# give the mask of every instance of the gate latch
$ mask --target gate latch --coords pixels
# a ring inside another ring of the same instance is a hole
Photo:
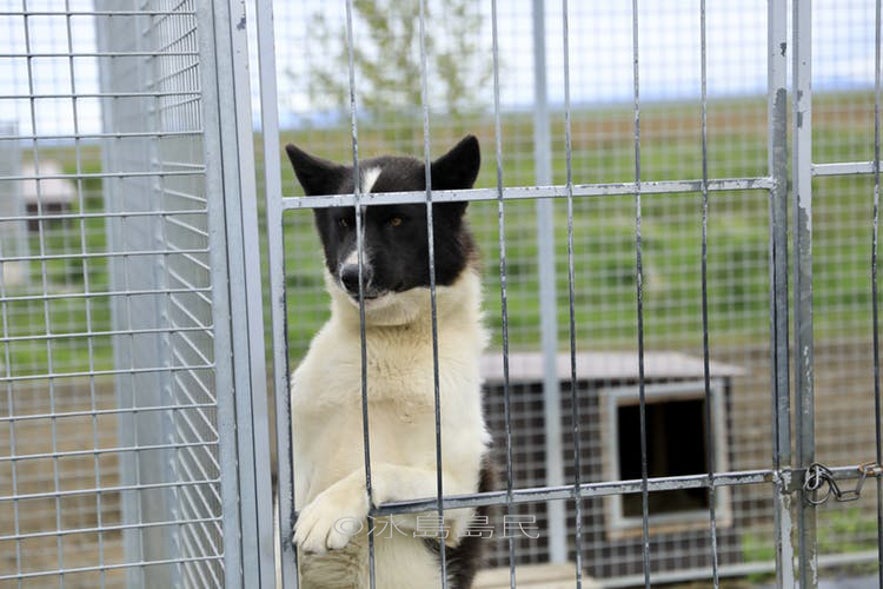
[[[804,479],[803,489],[806,493],[806,500],[813,505],[822,505],[832,497],[839,502],[849,502],[858,500],[861,496],[862,487],[866,479],[871,476],[875,477],[883,475],[883,466],[873,461],[858,465],[857,469],[859,474],[855,489],[842,490],[837,483],[833,472],[830,468],[818,463],[813,463],[806,471]]]

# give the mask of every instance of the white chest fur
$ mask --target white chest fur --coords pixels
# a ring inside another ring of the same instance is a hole
[[[366,308],[366,374],[363,380],[359,311],[340,291],[332,287],[332,317],[312,341],[308,354],[292,376],[292,427],[296,509],[301,510],[328,489],[352,478],[364,484],[365,458],[363,419],[363,381],[367,391],[369,440],[375,502],[414,499],[436,495],[436,440],[435,407],[436,373],[438,385],[443,487],[446,495],[476,492],[482,460],[489,440],[482,416],[481,385],[478,362],[487,338],[481,323],[479,277],[469,269],[451,286],[437,288],[437,357],[433,352],[429,289],[413,289],[376,308]],[[463,525],[471,512],[453,513],[453,526]],[[379,573],[384,565],[381,550],[376,567]],[[352,542],[348,550],[357,550],[360,543]]]

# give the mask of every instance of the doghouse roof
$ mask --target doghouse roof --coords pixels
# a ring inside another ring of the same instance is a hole
[[[41,161],[37,171],[32,163],[22,163],[21,175],[29,178],[21,181],[21,196],[26,204],[32,205],[61,204],[69,205],[76,199],[76,190],[73,184],[67,179],[55,177],[63,174],[61,167],[56,161]]]
[[[576,371],[578,380],[602,381],[633,381],[638,379],[639,374],[638,353],[632,352],[580,352],[576,354]],[[645,351],[644,356],[644,380],[675,380],[704,378],[704,359],[677,352],[655,351]],[[542,382],[544,375],[544,358],[541,352],[518,352],[509,354],[509,381],[522,383],[529,382]],[[482,374],[488,384],[502,384],[504,380],[502,352],[484,354],[481,364]],[[739,367],[718,362],[709,362],[710,377],[724,377],[737,376],[745,372]],[[559,353],[556,359],[556,370],[559,381],[571,381],[571,357],[569,353]]]

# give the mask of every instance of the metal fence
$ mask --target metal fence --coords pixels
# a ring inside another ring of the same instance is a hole
[[[10,73],[0,97],[0,117],[12,116],[19,129],[2,134],[2,227],[28,228],[24,248],[3,251],[0,299],[3,333],[0,469],[0,586],[236,586],[245,575],[259,580],[258,544],[263,539],[272,560],[270,510],[258,506],[258,493],[269,495],[269,464],[267,435],[254,437],[250,422],[266,422],[263,338],[260,303],[246,303],[246,289],[260,288],[259,277],[241,261],[256,236],[254,190],[237,178],[248,170],[236,162],[250,159],[251,126],[236,119],[236,69],[230,27],[213,24],[233,22],[222,5],[172,0],[114,2],[0,2],[0,69]],[[21,195],[29,196],[27,211],[8,208]],[[10,280],[12,267],[19,268],[22,280]]]
[[[508,514],[528,517],[539,537],[490,538],[491,565],[516,584],[542,562],[558,565],[540,574],[618,586],[742,576],[780,586],[811,587],[827,575],[881,575],[881,457],[877,269],[881,71],[881,1],[625,3],[564,2],[308,2],[157,0],[0,1],[0,338],[0,521],[0,586],[272,586],[277,565],[289,587],[298,575],[289,543],[293,516],[286,378],[328,313],[310,207],[354,205],[357,195],[304,200],[281,159],[280,142],[290,140],[334,160],[382,153],[434,154],[468,131],[482,140],[484,165],[475,190],[432,194],[433,201],[470,200],[470,220],[483,254],[486,316],[494,341],[484,360],[485,407],[498,463],[511,475],[511,492],[443,500],[445,506],[495,502]],[[402,91],[377,97],[377,84],[361,68],[352,48],[383,63],[393,49],[417,70],[386,71],[386,83]],[[385,9],[390,21],[412,9],[420,26],[372,34],[364,7]],[[281,546],[273,546],[269,446],[276,449]],[[457,77],[444,69],[438,53],[460,47]],[[275,439],[269,439],[265,389],[275,391]],[[372,202],[425,201],[421,194],[378,196]],[[265,377],[264,308],[274,379]],[[383,507],[383,511],[437,507],[437,497],[421,503]],[[814,505],[835,483],[842,492]],[[445,94],[458,79],[468,91]]]
[[[484,254],[486,304],[495,342],[486,364],[486,409],[499,463],[511,474],[514,490],[500,499],[506,512],[533,517],[541,537],[516,539],[513,561],[506,539],[493,544],[492,565],[509,568],[515,581],[534,563],[561,562],[609,586],[742,576],[813,587],[820,576],[879,573],[879,491],[864,483],[859,502],[810,504],[801,486],[812,461],[829,465],[845,490],[862,480],[858,463],[879,463],[879,405],[874,284],[879,92],[879,5],[866,2],[754,2],[726,5],[696,1],[685,5],[521,2],[419,3],[432,44],[396,22],[394,9],[383,41],[360,3],[275,5],[275,32],[266,15],[258,32],[265,154],[279,153],[279,121],[294,128],[281,136],[337,162],[393,151],[434,155],[465,132],[476,132],[483,141],[485,162],[476,191],[432,194],[433,202],[470,199],[470,218]],[[299,198],[286,166],[266,158],[272,300],[288,302],[275,308],[276,389],[285,389],[284,375],[326,317],[317,244],[306,208],[355,205],[358,195],[327,200]],[[377,102],[379,77],[363,63],[371,55],[390,84],[407,85],[390,61],[390,47],[420,65],[416,105],[392,91]],[[432,47],[469,46],[457,58],[476,107],[470,110],[444,96],[446,80]],[[371,196],[371,204],[398,202],[404,197]],[[464,36],[461,6],[473,24]],[[282,497],[290,492],[282,463]],[[283,506],[283,538],[291,531]],[[506,411],[515,425],[506,437]],[[573,462],[577,438],[581,467]],[[288,455],[284,437],[278,455]]]

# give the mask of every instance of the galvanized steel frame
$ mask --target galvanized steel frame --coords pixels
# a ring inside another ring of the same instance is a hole
[[[681,574],[651,575],[649,568],[648,495],[653,491],[705,487],[712,498],[721,486],[769,484],[775,509],[777,587],[817,587],[818,558],[815,551],[815,505],[810,503],[801,485],[805,471],[814,458],[812,356],[812,263],[811,186],[813,176],[875,174],[874,248],[874,340],[877,347],[876,287],[877,205],[879,196],[880,4],[877,0],[877,33],[874,161],[813,164],[811,156],[811,3],[791,2],[792,30],[788,38],[789,1],[769,0],[767,43],[768,83],[768,173],[764,176],[741,178],[708,178],[706,147],[705,3],[701,1],[702,95],[703,174],[699,180],[643,181],[640,166],[640,82],[638,74],[638,0],[633,1],[634,116],[635,180],[617,184],[573,184],[569,173],[565,185],[553,185],[543,163],[547,155],[549,117],[543,81],[544,44],[540,43],[544,2],[534,0],[534,34],[537,81],[535,123],[537,146],[537,186],[504,187],[502,175],[496,24],[496,2],[491,1],[493,18],[497,186],[493,188],[425,193],[359,194],[310,198],[283,196],[278,161],[271,155],[265,163],[278,436],[281,549],[284,586],[297,586],[296,561],[289,542],[297,506],[291,505],[292,491],[288,407],[288,359],[286,351],[283,215],[290,210],[406,203],[494,200],[498,201],[502,284],[504,375],[508,360],[506,304],[505,202],[524,199],[537,199],[539,235],[549,232],[543,203],[551,199],[594,198],[634,194],[638,317],[642,316],[641,235],[641,196],[649,194],[702,193],[703,277],[707,234],[708,200],[721,191],[760,190],[769,194],[769,232],[771,407],[774,423],[770,469],[716,473],[713,459],[708,474],[682,477],[648,478],[646,471],[646,448],[643,479],[597,483],[552,484],[537,489],[514,489],[509,481],[506,490],[458,497],[447,496],[378,506],[374,513],[385,515],[472,506],[543,501],[555,502],[626,493],[639,493],[643,495],[645,572],[641,582],[649,587],[654,581],[709,577],[717,587],[721,576],[768,569],[763,566],[720,566],[714,557],[710,571],[685,571]],[[271,1],[257,1],[257,11],[264,149],[268,155],[279,152]],[[794,306],[789,305],[788,203],[794,209]],[[797,422],[792,438],[791,337],[788,320],[794,312],[794,400]],[[706,396],[710,396],[708,367],[707,302],[703,293],[704,356]],[[553,349],[557,327],[544,306],[544,342],[551,341]],[[793,128],[788,129],[789,101],[788,58],[792,59],[791,101]],[[358,164],[358,136],[353,97],[353,158]],[[564,51],[567,64],[567,0],[562,1]],[[833,468],[837,478],[855,478],[855,466]],[[562,546],[551,538],[551,560],[560,560]],[[710,532],[712,550],[716,550],[715,513],[711,510]],[[569,99],[564,111],[569,169]],[[880,394],[875,352],[875,401],[879,416]],[[557,382],[545,384],[547,400],[550,394],[557,400]],[[428,153],[430,129],[424,109],[424,141]],[[793,139],[791,175],[788,171],[788,137]],[[642,327],[639,323],[639,362],[642,358]],[[881,445],[878,418],[877,457],[880,461]],[[642,414],[646,402],[640,380]],[[510,577],[513,588],[516,578],[513,562]],[[554,295],[544,291],[543,300],[555,300]],[[575,328],[571,309],[571,343]],[[881,513],[878,479],[878,521]],[[552,459],[552,476],[559,470]],[[554,285],[555,280],[542,280],[541,284]],[[577,586],[581,573],[577,562]]]
[[[218,271],[226,274],[226,280],[217,284],[228,287],[229,306],[220,308],[225,314],[215,320],[230,325],[229,347],[218,356],[230,363],[228,402],[232,405],[218,426],[221,432],[235,432],[236,454],[230,457],[237,468],[221,479],[226,481],[225,520],[225,570],[227,586],[272,586],[275,576],[272,498],[270,471],[270,459],[262,288],[260,263],[252,257],[260,250],[255,163],[251,110],[251,98],[247,56],[246,5],[235,0],[216,0],[200,4],[202,22],[214,24],[207,28],[212,34],[203,36],[207,55],[213,55],[217,61],[203,68],[205,91],[207,98],[206,131],[213,137],[220,156],[213,180],[220,196],[213,233],[218,237],[224,236],[226,249],[219,252]]]

